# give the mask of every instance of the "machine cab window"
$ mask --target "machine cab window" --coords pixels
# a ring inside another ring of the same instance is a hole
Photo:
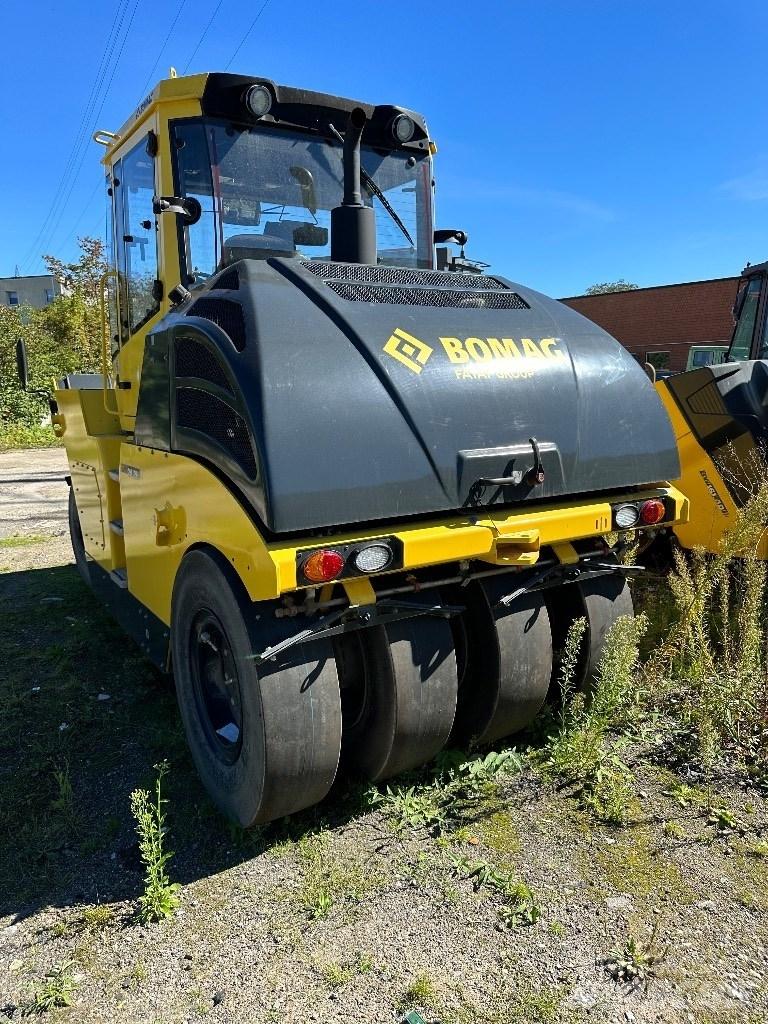
[[[762,278],[758,276],[749,279],[744,291],[737,300],[738,318],[728,355],[729,361],[739,361],[751,359],[751,349],[757,316],[762,282]]]
[[[342,143],[331,137],[280,128],[247,128],[209,119],[178,122],[173,129],[177,182],[182,196],[198,200],[202,212],[197,222],[182,229],[188,286],[198,285],[217,270],[238,259],[299,255],[306,259],[330,259],[330,211],[339,204],[343,189]],[[430,269],[432,264],[431,164],[428,154],[375,148],[362,144],[361,166],[377,187],[362,188],[363,202],[375,210],[379,264]]]
[[[114,252],[119,284],[120,334],[123,343],[154,315],[160,310],[156,281],[158,276],[157,234],[153,203],[155,194],[154,159],[147,151],[146,137],[113,166]]]

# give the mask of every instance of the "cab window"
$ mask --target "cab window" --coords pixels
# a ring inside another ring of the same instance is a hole
[[[155,282],[158,276],[157,233],[153,204],[155,192],[154,173],[154,160],[147,152],[146,137],[116,165],[115,176],[119,183],[115,190],[115,229],[117,256],[117,266],[120,282],[120,304],[121,334],[124,341],[160,309]]]
[[[728,358],[732,361],[748,360],[750,356],[751,345],[754,333],[762,280],[760,277],[753,277],[747,284],[739,317],[733,336]]]

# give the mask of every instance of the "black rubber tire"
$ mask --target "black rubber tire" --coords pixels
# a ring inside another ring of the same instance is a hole
[[[610,575],[601,576],[575,585],[580,594],[587,620],[587,631],[584,662],[582,666],[581,685],[589,691],[594,685],[605,645],[606,637],[611,627],[620,616],[634,616],[634,608],[631,594],[626,577],[622,572]]]
[[[268,822],[315,804],[325,797],[336,777],[341,741],[341,712],[338,677],[331,644],[326,639],[298,645],[256,669],[253,656],[307,627],[302,617],[275,619],[270,604],[253,605],[227,561],[213,551],[195,550],[184,556],[175,580],[172,608],[172,656],[177,695],[189,747],[203,784],[222,813],[243,827]],[[234,670],[240,720],[238,745],[226,752],[215,738],[196,671],[194,634],[196,621],[207,614],[218,624]]]
[[[549,611],[552,625],[555,653],[550,698],[557,703],[560,699],[560,677],[561,657],[569,627],[576,618],[585,617],[587,621],[587,629],[576,668],[574,683],[575,689],[588,691],[593,687],[604,648],[606,635],[615,621],[622,615],[634,616],[633,602],[626,578],[621,572],[616,574],[601,576],[579,583],[569,584],[546,591]]]
[[[504,574],[456,588],[445,595],[450,604],[464,604],[466,611],[454,621],[454,635],[457,645],[457,659],[463,668],[460,680],[457,712],[452,741],[459,745],[491,743],[523,729],[534,719],[546,699],[552,671],[552,640],[548,612],[541,593],[521,595],[510,607],[497,605],[500,599],[520,585],[519,578]]]
[[[375,782],[415,768],[431,760],[445,744],[450,734],[456,710],[457,674],[451,630],[446,619],[430,616],[421,616],[382,626],[372,627],[336,638],[336,651],[343,694],[355,691],[354,716],[350,717],[350,699],[343,699],[345,718],[341,758],[346,767]],[[434,593],[420,592],[417,602],[423,604],[437,599]]]
[[[68,518],[71,543],[77,569],[82,579],[87,585],[91,586],[90,568],[85,550],[81,526],[75,500],[74,491],[70,485],[68,500]]]

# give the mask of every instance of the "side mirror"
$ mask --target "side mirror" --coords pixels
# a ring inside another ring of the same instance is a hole
[[[29,378],[27,349],[23,338],[19,338],[16,343],[16,357],[17,373],[20,385],[24,391],[28,390]]]
[[[455,242],[462,247],[467,244],[468,238],[467,233],[459,229],[438,229],[434,231],[433,240],[435,244],[442,244],[451,241]]]

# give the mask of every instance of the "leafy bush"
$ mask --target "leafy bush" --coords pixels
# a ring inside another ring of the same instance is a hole
[[[29,358],[30,388],[48,393],[54,380],[68,372],[94,372],[100,369],[101,335],[101,317],[99,282],[105,267],[102,244],[99,240],[84,238],[79,240],[82,255],[77,263],[66,265],[52,257],[44,257],[50,271],[69,289],[69,293],[58,297],[44,309],[0,306],[0,437],[6,447],[15,446],[14,441],[25,442],[24,427],[37,432],[48,410],[45,398],[22,390],[18,381],[16,367],[16,344],[19,339],[25,340]]]

